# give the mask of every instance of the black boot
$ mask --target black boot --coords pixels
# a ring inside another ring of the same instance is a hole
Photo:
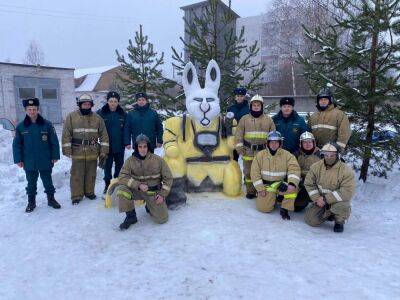
[[[126,213],[126,217],[124,221],[119,226],[121,230],[125,230],[129,228],[132,225],[138,222],[137,221],[136,212],[134,208],[133,210]]]
[[[256,198],[256,194],[247,193],[246,196],[247,199],[252,199]]]
[[[280,214],[283,220],[290,220],[290,216],[287,209],[281,208],[280,209]]]
[[[110,184],[110,181],[105,181],[105,187],[103,191],[104,196],[107,192],[108,188]]]
[[[54,194],[47,194],[48,206],[50,206],[54,208],[55,209],[60,209],[61,207],[61,206],[56,200],[54,197]]]
[[[94,194],[90,195],[85,195],[89,200],[93,200],[97,198],[98,197]]]
[[[146,213],[147,213],[151,215],[150,211],[146,203],[145,207]]]
[[[72,205],[78,205],[82,199],[73,199],[72,201]]]
[[[25,212],[29,213],[33,211],[36,207],[36,196],[34,195],[28,195],[28,204],[25,210]]]
[[[336,221],[333,229],[334,232],[339,233],[343,232],[344,230],[344,225],[340,223],[336,223]]]

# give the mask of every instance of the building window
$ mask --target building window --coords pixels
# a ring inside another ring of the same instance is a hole
[[[33,98],[35,97],[35,88],[19,88],[19,95],[20,99],[24,99]]]
[[[42,98],[45,99],[57,99],[57,90],[55,89],[42,89]]]

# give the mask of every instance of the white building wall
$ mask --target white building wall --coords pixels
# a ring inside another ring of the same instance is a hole
[[[236,22],[236,32],[238,37],[240,33],[243,26],[245,30],[244,33],[244,41],[247,46],[253,45],[257,40],[260,50],[257,56],[253,58],[253,63],[259,63],[261,60],[261,38],[262,28],[263,14],[244,18],[238,18]],[[250,80],[251,72],[243,73],[244,79],[244,85]],[[242,51],[241,56],[241,60],[246,55],[246,51]]]
[[[51,78],[60,79],[60,94],[62,117],[63,121],[68,113],[75,109],[75,94],[73,69],[63,69],[38,67],[21,65],[7,64],[0,64],[0,117],[4,117],[10,119],[14,124],[17,120],[17,116],[15,99],[14,76],[34,77],[41,78]]]

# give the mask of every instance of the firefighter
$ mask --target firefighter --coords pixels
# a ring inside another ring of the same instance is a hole
[[[276,202],[281,202],[280,214],[283,220],[290,220],[289,211],[294,211],[294,204],[300,180],[300,168],[295,156],[282,148],[282,135],[277,131],[273,131],[268,133],[267,148],[257,153],[253,161],[251,168],[251,179],[257,192],[256,206],[257,210],[265,213],[273,211]]]
[[[252,162],[254,157],[257,153],[265,148],[265,141],[268,135],[268,132],[276,130],[273,120],[268,115],[264,114],[263,99],[260,95],[254,95],[250,101],[250,113],[244,116],[239,122],[235,135],[235,150],[242,156],[243,162],[243,170],[246,189],[246,198],[251,199],[256,197],[256,190],[254,187],[250,177],[250,171]]]
[[[131,143],[133,144],[136,138],[140,134],[145,134],[150,140],[152,152],[156,147],[159,148],[162,146],[163,142],[162,138],[163,134],[163,126],[160,117],[157,112],[151,108],[148,100],[148,96],[145,92],[140,92],[135,95],[136,103],[131,111],[128,112],[125,123],[124,134],[124,143],[127,149],[131,149]]]
[[[282,148],[288,151],[293,154],[299,149],[299,139],[301,134],[308,130],[307,125],[305,121],[294,109],[295,103],[295,99],[291,97],[284,97],[280,99],[280,111],[275,115],[272,118],[275,124],[277,130],[282,134],[283,138],[283,144]]]
[[[134,146],[134,152],[132,156],[125,161],[118,178],[118,184],[116,191],[119,202],[119,211],[127,213],[125,219],[120,225],[121,230],[127,229],[137,222],[134,200],[145,200],[146,206],[146,210],[155,222],[161,224],[167,222],[168,218],[168,211],[165,199],[168,195],[172,185],[173,178],[170,170],[164,159],[152,153],[150,138],[140,133],[136,138]]]
[[[303,210],[308,204],[311,201],[307,192],[304,186],[304,181],[307,174],[311,166],[312,165],[317,162],[321,159],[321,155],[318,147],[316,147],[315,139],[312,133],[306,131],[300,136],[299,151],[295,155],[297,158],[301,171],[301,180],[299,186],[299,191],[295,201],[295,211],[298,212]]]
[[[317,147],[321,148],[324,145],[329,142],[336,142],[340,147],[341,152],[345,150],[347,144],[351,134],[349,119],[344,112],[337,108],[333,101],[333,97],[329,89],[322,89],[317,96],[317,106],[318,112],[312,114],[309,120],[309,125],[315,138]]]
[[[111,91],[106,95],[107,103],[100,109],[97,112],[104,120],[109,138],[109,154],[106,161],[104,163],[104,177],[105,187],[103,193],[104,195],[107,191],[108,187],[112,178],[117,178],[124,162],[124,152],[125,148],[123,136],[125,119],[126,119],[126,113],[119,104],[120,96],[117,92]],[[114,174],[112,176],[112,168],[114,162],[115,166]]]
[[[235,119],[238,124],[239,122],[242,117],[250,112],[249,108],[249,104],[247,100],[246,99],[247,89],[243,87],[237,87],[239,88],[235,88],[233,92],[235,97],[235,101],[236,103],[229,107],[227,110],[228,114],[229,112],[233,113]],[[235,161],[238,161],[239,156],[236,150],[234,148],[233,153],[233,157]]]
[[[35,98],[23,100],[23,105],[26,112],[26,116],[24,120],[17,125],[15,135],[13,142],[13,153],[14,161],[19,167],[24,169],[26,175],[27,183],[26,191],[28,196],[28,204],[25,210],[28,213],[33,211],[36,207],[37,182],[39,174],[47,195],[48,205],[56,209],[61,208],[60,204],[54,198],[55,189],[53,184],[51,175],[53,166],[60,158],[58,139],[53,125],[39,114],[39,99]]]
[[[70,181],[72,205],[78,205],[85,195],[90,200],[96,199],[95,190],[94,192],[97,166],[97,159],[104,161],[107,157],[109,150],[109,140],[106,127],[102,118],[97,114],[92,112],[92,108],[94,104],[91,96],[87,94],[83,94],[77,100],[77,104],[79,109],[69,114],[66,118],[64,125],[62,136],[62,151],[65,156],[72,158],[71,174]]]
[[[326,221],[335,221],[334,232],[343,232],[345,221],[350,217],[351,209],[351,199],[355,192],[355,176],[353,170],[340,160],[340,156],[339,152],[340,146],[333,143],[327,143],[321,150],[324,159],[312,165],[305,179],[304,185],[313,203],[312,205],[307,208],[305,215],[305,222],[311,226],[319,226]]]

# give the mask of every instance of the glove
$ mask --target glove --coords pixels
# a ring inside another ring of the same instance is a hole
[[[236,150],[238,154],[243,156],[243,154],[244,156],[246,152],[245,147],[241,146],[239,147],[237,147]]]
[[[105,167],[106,161],[107,159],[107,155],[103,154],[100,154],[98,164],[98,166],[102,169],[106,168]]]
[[[286,183],[282,182],[278,187],[278,191],[284,193],[287,191],[288,187]]]

